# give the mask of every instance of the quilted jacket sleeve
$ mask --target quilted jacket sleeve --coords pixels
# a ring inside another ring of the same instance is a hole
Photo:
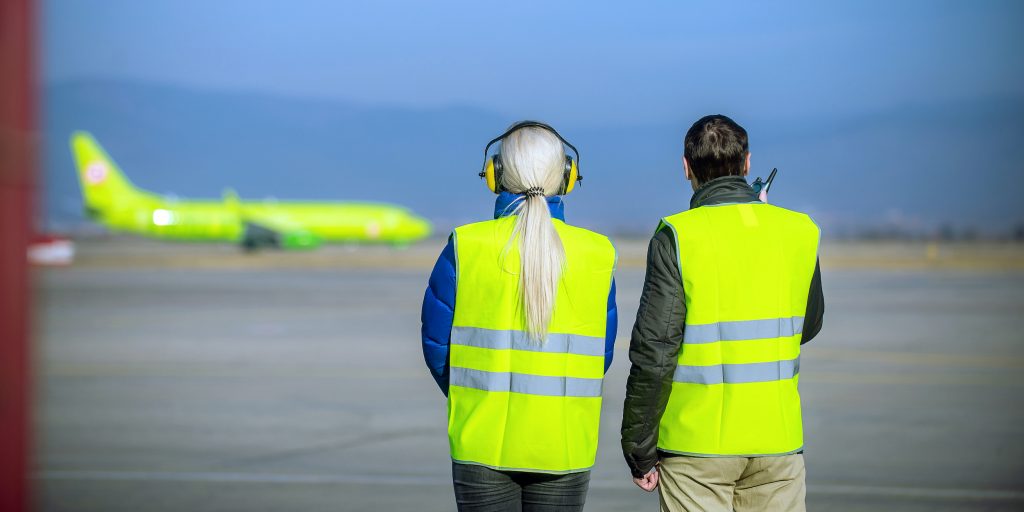
[[[449,381],[449,372],[448,367],[450,338],[453,320],[456,294],[456,261],[453,240],[449,238],[448,243],[440,255],[431,273],[423,301],[421,313],[421,337],[424,360],[431,374],[443,393],[447,396]]]
[[[659,423],[669,398],[672,380],[683,336],[686,313],[683,284],[678,267],[674,237],[668,229],[660,229],[651,240],[648,251],[647,269],[636,320],[633,329],[629,352],[631,366],[628,378],[621,433],[621,442],[623,453],[633,476],[641,477],[652,469],[658,461],[657,447]]]
[[[612,363],[614,354],[614,348],[618,324],[618,319],[616,301],[616,286],[613,278],[611,285],[608,300],[607,312],[604,369],[606,374]]]

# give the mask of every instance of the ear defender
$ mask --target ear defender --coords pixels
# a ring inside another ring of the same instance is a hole
[[[496,194],[500,194],[504,189],[502,185],[502,178],[503,170],[499,152],[489,157],[488,152],[491,146],[500,141],[516,130],[528,127],[536,127],[544,129],[552,133],[566,146],[570,148],[575,155],[575,159],[569,155],[565,155],[565,164],[562,183],[558,195],[565,195],[574,190],[577,182],[582,181],[582,177],[579,173],[578,169],[579,153],[575,147],[567,141],[555,130],[549,125],[534,121],[523,121],[513,125],[504,133],[488,142],[484,149],[485,162],[482,170],[478,173],[479,177],[484,179],[489,190]]]
[[[582,180],[582,176],[579,175],[576,161],[571,156],[567,155],[565,157],[565,170],[560,195],[566,195],[575,189],[575,186],[577,182]]]
[[[503,190],[501,183],[502,169],[502,165],[500,159],[500,155],[497,154],[485,160],[484,169],[477,175],[485,180],[486,185],[491,192],[498,194]]]

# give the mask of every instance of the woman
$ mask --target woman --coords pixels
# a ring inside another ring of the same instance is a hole
[[[611,362],[617,321],[614,297],[615,252],[607,237],[564,223],[562,196],[571,191],[580,178],[577,173],[578,152],[551,127],[540,122],[518,122],[484,148],[485,166],[480,174],[497,197],[493,219],[456,228],[432,271],[422,310],[422,340],[426,363],[442,391],[448,396],[448,425],[456,500],[461,511],[501,511],[582,510],[597,446],[602,378]],[[499,152],[489,157],[488,149],[498,142]],[[567,145],[576,157],[565,154]]]

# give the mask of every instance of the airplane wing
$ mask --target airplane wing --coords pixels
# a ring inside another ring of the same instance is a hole
[[[321,239],[303,226],[281,213],[276,212],[272,215],[246,215],[243,220],[244,225],[243,246],[248,249],[254,249],[264,246],[269,246],[287,249],[312,249],[321,245]]]

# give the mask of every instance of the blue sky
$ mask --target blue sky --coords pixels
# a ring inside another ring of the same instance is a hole
[[[421,107],[468,105],[521,117],[594,124],[638,124],[673,120],[679,111],[722,111],[754,117],[845,115],[884,110],[901,105],[1020,95],[1024,88],[1024,69],[1020,57],[1024,3],[1011,1],[703,2],[483,2],[194,0],[98,1],[44,0],[43,79],[49,82],[83,78],[127,78],[198,87],[344,99],[361,103]]]

